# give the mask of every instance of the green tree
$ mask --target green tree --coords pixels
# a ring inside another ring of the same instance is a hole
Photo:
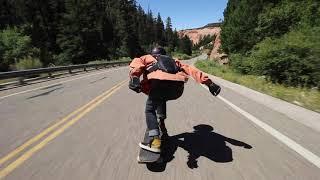
[[[180,39],[177,31],[176,28],[173,32],[172,42],[171,46],[172,44],[174,51],[176,51],[178,47],[179,41]]]
[[[192,55],[192,42],[188,36],[185,36],[181,38],[179,42],[179,48],[178,46],[179,52],[186,54],[190,56]]]
[[[201,36],[198,43],[193,46],[194,51],[195,50],[198,50],[200,47],[208,45],[208,44],[213,42],[215,39],[215,35],[206,35],[202,37]]]
[[[229,53],[232,66],[241,72],[250,74],[263,75],[275,83],[281,83],[294,86],[306,86],[310,87],[315,86],[319,87],[320,62],[319,45],[320,10],[320,2],[316,0],[301,1],[295,0],[260,0],[256,1],[250,0],[230,0],[224,13],[225,19],[222,26],[222,49]]]
[[[167,44],[169,52],[170,52],[174,51],[175,45],[174,41],[173,43],[174,39],[174,33],[172,29],[172,24],[171,19],[169,16],[166,20],[165,35],[165,40]]]
[[[147,15],[145,13],[142,7],[139,4],[138,9],[138,14],[136,18],[137,28],[139,42],[141,46],[143,52],[141,53],[145,53],[145,52],[149,47],[147,46],[151,43],[150,42],[148,35],[149,32],[147,27],[148,27]]]
[[[240,53],[244,54],[254,46],[258,41],[258,33],[254,30],[257,26],[258,22],[258,15],[263,11],[263,7],[269,4],[273,0],[229,0],[227,6],[224,12],[224,21],[222,27],[221,39],[223,43],[222,48],[225,52],[230,53]]]
[[[282,2],[281,2],[276,5],[270,5],[264,9],[264,11],[259,14],[258,18],[258,22],[256,30],[259,35],[259,39],[260,41],[264,39],[266,37],[279,37],[284,34],[290,31],[293,27],[297,26],[297,25],[301,19],[301,16],[299,16],[299,11],[301,11],[301,8],[298,8],[301,6],[301,2],[290,2],[284,1]]]
[[[66,11],[63,15],[63,18],[61,26],[61,30],[58,37],[58,43],[62,51],[57,58],[64,63],[87,63],[88,61],[100,58],[108,58],[109,50],[108,52],[108,47],[111,43],[113,30],[109,19],[105,11],[107,4],[103,1],[85,1],[67,0],[65,4]]]
[[[9,70],[9,65],[14,65],[19,62],[19,60],[25,57],[30,56],[35,56],[37,52],[37,49],[31,47],[31,38],[19,32],[17,28],[7,28],[7,29],[0,31],[0,69],[1,71],[5,71]]]
[[[8,25],[11,26],[19,24],[20,20],[21,21],[17,15],[17,7],[18,3],[17,1],[3,0],[1,1],[0,12],[0,29],[5,29]]]
[[[53,62],[59,64],[72,64],[85,63],[91,60],[119,58],[125,56],[135,57],[149,51],[151,47],[157,44],[165,46],[169,44],[167,38],[171,39],[171,19],[166,23],[170,23],[165,30],[160,14],[155,19],[151,11],[145,12],[142,7],[137,5],[135,0],[49,0],[45,1],[37,0],[2,0],[0,10],[0,29],[16,26],[22,34],[29,36],[31,39],[31,45],[40,49],[39,58],[44,66]],[[173,32],[171,45],[173,50],[177,45],[178,38]]]
[[[40,59],[43,64],[46,65],[53,62],[53,54],[59,51],[59,48],[56,42],[57,35],[58,33],[61,16],[60,16],[64,9],[64,0],[50,0],[46,1],[36,0],[37,1],[32,0],[28,0],[22,1],[23,0],[18,0],[19,4],[18,16],[22,19],[24,30],[25,32],[29,33],[32,40],[32,44],[36,47],[40,49]]]
[[[165,37],[164,26],[160,13],[159,12],[156,20],[155,27],[156,43],[157,43],[162,46],[165,46],[166,45],[165,41]]]
[[[152,43],[153,45],[156,41],[156,33],[155,28],[154,28],[156,23],[153,17],[153,15],[152,11],[149,10],[147,14],[147,18],[146,31],[147,29],[146,36],[146,43],[147,41],[150,46],[149,49],[150,50]]]

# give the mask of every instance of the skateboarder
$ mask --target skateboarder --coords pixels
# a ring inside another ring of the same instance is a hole
[[[166,118],[166,102],[170,100],[174,100],[178,98],[183,94],[184,84],[188,80],[188,76],[192,76],[196,82],[207,85],[211,93],[216,96],[220,93],[221,87],[211,81],[207,75],[194,67],[183,63],[178,60],[175,60],[168,56],[166,56],[166,52],[164,48],[160,47],[156,47],[152,50],[151,54],[145,55],[139,58],[134,58],[130,64],[130,71],[129,75],[130,77],[129,88],[138,93],[142,92],[148,95],[145,111],[147,128],[149,130],[148,134],[150,138],[147,142],[142,142],[138,145],[143,149],[154,152],[160,152],[161,143],[160,136],[160,130],[165,137],[167,135],[167,131],[164,122]],[[140,76],[143,75],[143,79],[140,83]],[[157,118],[157,114],[159,119],[159,124]]]

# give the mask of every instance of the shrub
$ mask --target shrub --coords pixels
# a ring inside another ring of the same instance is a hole
[[[37,58],[33,58],[29,56],[30,57],[26,57],[20,60],[16,65],[16,69],[19,70],[32,69],[41,68],[42,66],[42,65],[41,61]]]
[[[192,57],[186,54],[175,52],[177,53],[173,53],[172,56],[172,57],[176,58],[180,60],[186,60],[191,58]]]
[[[302,29],[293,31],[280,38],[274,39],[268,38],[257,44],[247,60],[252,67],[252,73],[262,75],[266,75],[272,82],[285,84],[295,86],[315,86],[320,87],[320,27],[310,28],[306,27]]]
[[[17,28],[8,28],[1,31],[0,32],[0,58],[1,62],[0,69],[5,71],[9,70],[9,66],[12,66],[21,59],[27,56],[33,56],[37,55],[38,51],[38,49],[31,46],[31,38],[28,36],[26,36],[19,32]]]
[[[230,58],[230,65],[236,70],[240,73],[244,74],[248,74],[252,71],[252,67],[247,57],[244,56],[240,54],[231,54],[229,58]]]

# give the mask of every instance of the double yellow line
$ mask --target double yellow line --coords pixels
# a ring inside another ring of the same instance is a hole
[[[35,145],[27,151],[22,154],[14,161],[0,171],[0,179],[2,179],[27,160],[34,154],[41,149],[67,129],[78,121],[84,116],[99,105],[122,87],[128,80],[124,80],[110,89],[106,91],[102,94],[92,100],[88,103],[76,110],[43,131],[41,133],[30,139],[22,145],[17,148],[2,158],[0,160],[0,167],[6,162],[14,157],[15,157],[25,150],[27,148],[41,139],[44,138],[42,141]]]

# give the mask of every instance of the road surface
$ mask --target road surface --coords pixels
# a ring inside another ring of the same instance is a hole
[[[320,152],[320,132],[316,129],[292,119],[285,115],[244,96],[229,88],[222,86],[222,92],[220,97],[214,97],[204,88],[190,79],[186,85],[183,96],[178,100],[168,102],[168,118],[166,122],[171,141],[168,141],[170,161],[165,164],[149,166],[137,163],[136,158],[139,152],[138,143],[142,140],[145,128],[144,106],[146,99],[145,95],[136,93],[128,89],[128,67],[119,67],[115,68],[99,70],[21,87],[0,91],[0,179],[17,180],[83,179],[87,180],[106,179],[134,179],[141,180],[148,179],[159,180],[170,179],[174,180],[217,179],[248,179],[252,180],[277,179],[297,179],[320,180],[319,160]]]

